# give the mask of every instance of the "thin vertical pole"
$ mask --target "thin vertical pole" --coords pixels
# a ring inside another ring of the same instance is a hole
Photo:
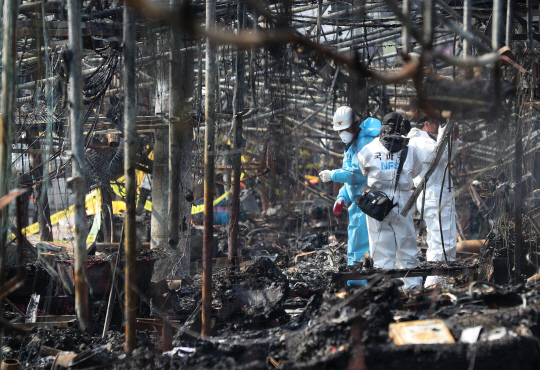
[[[202,61],[203,57],[203,51],[202,53],[203,45],[201,41],[198,45],[198,52],[197,56],[198,60],[198,68],[197,89],[197,95],[198,99],[197,104],[197,114],[201,113],[202,105],[202,89],[203,69],[203,65]]]
[[[523,155],[522,128],[519,117],[516,113],[516,126],[515,149],[515,187],[514,191],[515,197],[514,201],[515,203],[515,246],[514,250],[515,266],[515,278],[517,283],[521,282],[521,265],[523,241],[522,226],[522,175]]]
[[[500,47],[501,35],[501,22],[502,4],[502,0],[493,0],[492,30],[492,48],[495,53]],[[500,95],[501,79],[501,66],[500,62],[494,62],[494,68],[493,72],[494,90],[495,114],[497,114],[499,110],[499,105],[501,94]],[[502,120],[499,120],[499,125],[502,125]],[[502,126],[501,128],[500,132],[502,132]]]
[[[15,67],[18,6],[19,2],[15,0],[5,0],[4,6],[3,29],[2,66],[2,89],[1,102],[0,129],[0,197],[7,195],[9,191],[9,187],[11,170],[11,158],[12,128],[14,125],[14,100],[17,71]],[[5,258],[5,249],[8,232],[9,207],[4,207],[0,212],[0,284],[4,282],[6,261]],[[0,300],[0,318],[2,315],[2,311],[3,305]]]
[[[533,47],[533,10],[533,0],[528,0],[526,1],[527,9],[527,47],[530,49],[534,48]]]
[[[403,26],[402,29],[402,53],[407,56],[409,52],[410,36],[405,26]],[[410,0],[403,0],[402,10],[405,17],[409,18],[410,14]]]
[[[321,34],[322,28],[322,20],[323,4],[323,0],[318,0],[317,15],[317,26],[316,39],[318,44],[320,41]]]
[[[505,45],[512,49],[513,31],[514,27],[512,26],[514,25],[513,20],[513,1],[511,0],[507,0],[506,24],[506,38]]]
[[[202,315],[202,336],[211,336],[212,294],[212,271],[213,245],[213,206],[214,190],[215,120],[215,101],[216,47],[210,40],[206,40],[206,68],[205,83],[206,87],[205,98],[205,157],[204,162],[205,166],[204,181],[204,219],[203,242],[203,266]],[[215,14],[216,0],[206,0],[206,28],[209,32],[215,29]]]
[[[124,66],[125,102],[124,107],[125,137],[124,167],[126,196],[126,205],[125,224],[126,228],[125,237],[125,313],[126,323],[125,327],[126,341],[126,351],[129,355],[136,347],[137,343],[135,324],[136,326],[136,302],[137,298],[135,290],[136,282],[135,264],[136,260],[136,192],[137,184],[135,174],[136,136],[136,106],[135,83],[135,17],[132,9],[128,6],[124,6],[124,23],[123,27],[124,39]]]
[[[471,29],[471,0],[466,0],[464,1],[463,20],[463,27],[465,32],[470,33]],[[466,58],[470,56],[471,54],[471,46],[470,42],[466,39],[464,37],[463,42],[463,57]]]
[[[169,247],[176,249],[179,239],[180,192],[180,182],[181,178],[180,173],[181,151],[180,143],[182,106],[183,102],[181,99],[182,70],[183,64],[180,63],[181,53],[181,38],[180,31],[176,28],[171,28],[170,41],[171,50],[169,60],[169,155],[169,184],[168,223]],[[177,0],[171,0],[172,5],[176,4]]]
[[[500,47],[501,33],[501,22],[502,4],[502,0],[493,0],[493,4],[492,27],[492,47],[493,51],[497,51]]]
[[[86,244],[87,233],[85,215],[85,200],[84,145],[82,111],[83,107],[82,94],[83,81],[82,76],[82,52],[81,21],[81,2],[76,0],[68,0],[67,4],[68,10],[68,45],[70,53],[69,58],[70,69],[69,90],[72,159],[72,177],[70,181],[73,187],[75,198],[74,210],[75,222],[75,241],[74,245],[75,267],[75,307],[80,329],[84,331],[89,327],[88,298],[88,288],[86,280],[86,263],[87,259]]]
[[[433,0],[424,0],[423,19],[423,49],[426,50],[431,51],[433,42],[433,8],[434,10]]]
[[[233,145],[232,166],[233,170],[232,177],[231,201],[229,218],[228,255],[229,262],[233,265],[237,263],[238,249],[238,237],[239,229],[240,207],[239,192],[240,194],[241,160],[243,115],[244,101],[245,62],[245,51],[238,48],[236,62],[236,78],[233,99]],[[239,1],[238,6],[238,26],[239,30],[244,28],[245,12],[245,5]]]

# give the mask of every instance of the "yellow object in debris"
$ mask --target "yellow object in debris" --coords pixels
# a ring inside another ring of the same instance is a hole
[[[111,186],[114,192],[121,197],[125,197],[124,187],[117,184],[123,181],[123,175],[115,182],[111,182]],[[125,202],[121,201],[113,201],[113,214],[120,214],[125,211]],[[232,191],[228,191],[212,202],[214,206],[218,204],[226,198],[227,198]],[[204,211],[204,203],[203,205],[192,206],[191,213],[194,214],[200,213]],[[145,174],[141,171],[136,170],[136,173],[138,186],[142,183]],[[147,200],[144,209],[148,211],[152,211],[152,202]],[[244,177],[243,171],[241,175],[241,181]],[[138,172],[142,173],[142,178],[140,175]],[[138,195],[137,197],[137,203],[138,201]],[[276,188],[276,193],[278,192]]]
[[[452,335],[443,321],[438,319],[433,320],[424,320],[405,322],[395,323],[389,324],[389,335],[394,341],[396,345],[419,344],[437,344],[456,343]]]
[[[87,215],[91,215],[95,213],[96,206],[98,203],[100,208],[101,204],[101,195],[99,189],[95,189],[86,195],[85,203],[85,207],[87,211]],[[55,225],[62,220],[70,216],[74,213],[74,205],[66,209],[51,215],[51,225]],[[39,232],[39,223],[35,223],[27,227],[22,230],[22,234],[25,236],[29,236],[35,234]],[[16,237],[13,233],[8,236],[8,240],[10,241]]]

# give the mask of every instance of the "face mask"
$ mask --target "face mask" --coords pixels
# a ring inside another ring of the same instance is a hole
[[[349,144],[353,139],[354,138],[354,134],[350,133],[346,131],[342,131],[344,132],[339,133],[339,135],[341,139],[345,144]]]

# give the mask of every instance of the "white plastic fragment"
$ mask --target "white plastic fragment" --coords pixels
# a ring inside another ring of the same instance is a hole
[[[460,342],[472,344],[477,342],[479,338],[480,334],[481,331],[483,327],[481,326],[475,326],[477,327],[472,327],[464,329],[461,334],[460,341]]]
[[[181,352],[191,353],[195,351],[195,348],[189,347],[176,347],[169,351],[163,352],[163,355],[166,355],[172,357],[176,355],[177,355],[180,357],[184,357],[187,355]]]

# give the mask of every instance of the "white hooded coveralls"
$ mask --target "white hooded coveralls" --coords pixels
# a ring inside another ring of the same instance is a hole
[[[426,183],[426,192],[424,206],[424,219],[426,223],[427,231],[426,241],[428,246],[426,254],[427,261],[444,261],[444,255],[442,241],[444,241],[444,248],[449,261],[455,260],[456,255],[457,233],[455,217],[456,213],[453,186],[449,170],[444,177],[445,168],[448,161],[448,148],[447,146],[436,168]],[[415,147],[421,154],[423,158],[422,172],[414,180],[415,186],[418,186],[434,159],[438,143],[427,132],[414,128],[408,134],[410,147]],[[432,285],[441,279],[430,275],[426,280],[426,286]],[[457,140],[452,143],[451,159],[453,159],[460,142]],[[423,191],[417,199],[417,208],[420,212],[422,208]],[[439,223],[439,199],[441,199],[441,221]],[[444,187],[442,194],[441,198],[441,187]],[[441,240],[441,228],[443,237]],[[442,139],[439,134],[438,140]],[[448,185],[450,179],[450,190]]]
[[[399,214],[412,194],[413,180],[422,170],[423,159],[414,147],[409,147],[408,154],[401,173],[396,191],[394,191],[396,175],[399,163],[399,157],[402,151],[390,153],[377,138],[361,150],[358,155],[359,168],[368,179],[367,185],[374,189],[382,191],[397,204],[382,222],[367,216],[367,222],[370,246],[370,252],[376,266],[387,269],[400,268],[413,268],[419,264],[416,238],[413,220],[413,211],[404,217]],[[422,286],[422,277],[417,278],[404,278],[405,290],[413,285]]]

